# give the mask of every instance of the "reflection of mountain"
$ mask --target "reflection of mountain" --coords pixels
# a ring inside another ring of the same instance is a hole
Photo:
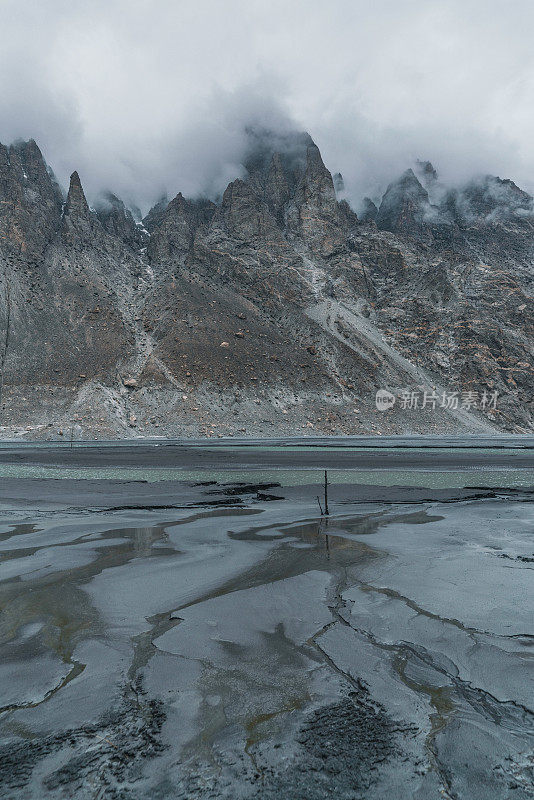
[[[164,198],[139,224],[119,199],[109,192],[90,209],[77,173],[73,173],[66,203],[34,141],[0,148],[0,253],[2,272],[0,319],[6,325],[5,283],[11,285],[11,334],[5,368],[3,425],[40,426],[31,435],[52,435],[73,425],[85,435],[131,436],[139,433],[202,434],[346,433],[502,429],[519,431],[532,429],[533,342],[532,296],[534,228],[531,197],[509,181],[489,176],[454,191],[440,190],[437,174],[429,162],[420,162],[388,187],[378,209],[367,199],[359,219],[337,192],[316,146],[307,134],[280,135],[250,132],[250,148],[244,165],[245,179],[231,182],[218,205],[206,199]],[[374,401],[376,389],[412,387],[421,385],[464,391],[499,391],[498,412],[434,410],[431,414],[398,409],[377,416]],[[336,176],[337,191],[344,192],[342,176]]]

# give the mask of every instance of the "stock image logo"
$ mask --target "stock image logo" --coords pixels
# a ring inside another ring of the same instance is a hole
[[[386,411],[392,408],[397,404],[397,409],[415,411],[427,409],[432,411],[439,409],[492,412],[497,410],[497,402],[499,393],[495,391],[490,392],[485,388],[481,391],[468,390],[464,391],[456,390],[445,390],[425,389],[415,390],[408,388],[397,390],[396,395],[386,389],[381,388],[376,392],[375,399],[376,408],[380,411]]]
[[[385,411],[391,408],[395,405],[396,399],[395,395],[389,391],[385,389],[379,389],[376,393],[375,401],[377,409],[381,411]]]

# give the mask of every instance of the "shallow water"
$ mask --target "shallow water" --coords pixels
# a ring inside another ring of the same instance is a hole
[[[59,467],[48,467],[36,465],[0,464],[0,478],[43,478],[81,480],[113,480],[157,482],[162,481],[176,481],[199,482],[210,480],[223,484],[236,482],[253,483],[277,482],[284,486],[302,486],[312,484],[322,484],[324,480],[324,469],[232,469],[223,470],[203,469],[192,470],[184,468],[177,469],[157,468],[83,467],[79,468]],[[489,487],[501,487],[518,488],[534,486],[534,469],[494,468],[472,468],[468,470],[394,470],[385,468],[370,470],[354,468],[350,469],[328,469],[328,477],[331,484],[358,484],[382,486],[406,486],[436,488]]]

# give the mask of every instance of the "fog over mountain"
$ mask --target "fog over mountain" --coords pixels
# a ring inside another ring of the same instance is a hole
[[[389,182],[419,159],[431,159],[445,184],[458,184],[481,172],[507,177],[531,192],[534,188],[534,57],[529,36],[534,22],[534,5],[522,0],[507,4],[492,1],[384,1],[374,6],[362,0],[263,2],[201,0],[194,3],[139,0],[83,3],[52,0],[46,2],[3,0],[0,33],[0,142],[35,138],[64,187],[72,170],[78,170],[90,201],[102,190],[109,190],[145,211],[164,193],[218,197],[231,179],[242,176],[247,144],[246,127],[309,130],[331,172],[343,173],[346,196],[356,209],[364,195],[379,199]]]

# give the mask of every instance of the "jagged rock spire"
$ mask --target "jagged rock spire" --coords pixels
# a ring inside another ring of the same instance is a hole
[[[74,217],[89,217],[90,211],[81,183],[78,172],[74,171],[70,178],[70,183],[65,208],[65,216]]]
[[[320,256],[327,258],[342,251],[345,247],[343,230],[344,222],[337,199],[331,174],[324,164],[319,149],[314,143],[307,147],[306,160],[306,167],[297,187],[287,218],[289,227],[307,240],[311,249]]]
[[[103,233],[102,228],[96,214],[91,211],[87,202],[78,173],[74,171],[71,176],[69,189],[64,209],[62,230],[63,235],[70,244],[77,246],[81,244],[93,246]]]
[[[343,177],[341,173],[339,172],[334,174],[333,179],[335,191],[338,196],[345,191],[345,186]]]
[[[314,144],[307,148],[307,160],[305,177],[305,181],[308,194],[312,194],[317,198],[321,198],[321,204],[331,205],[332,201],[335,201],[335,194],[334,183],[331,174],[325,166],[319,148]]]
[[[0,244],[4,243],[16,252],[22,253],[31,258],[41,258],[45,249],[54,236],[60,223],[62,198],[60,189],[48,168],[40,150],[34,140],[16,142],[8,146],[0,145]]]

